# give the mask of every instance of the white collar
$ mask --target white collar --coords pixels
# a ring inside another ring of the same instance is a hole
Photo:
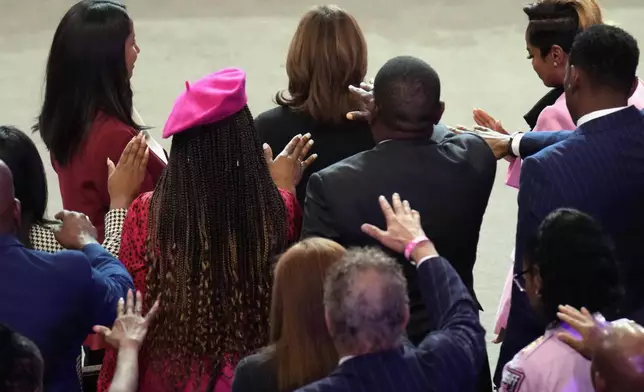
[[[343,357],[339,359],[339,361],[338,365],[340,366],[347,361],[355,357],[355,355],[346,355],[348,356],[343,356]]]
[[[589,113],[585,115],[578,119],[577,124],[578,127],[588,122],[610,114],[614,113],[623,109],[627,108],[628,106],[620,107],[599,110]]]

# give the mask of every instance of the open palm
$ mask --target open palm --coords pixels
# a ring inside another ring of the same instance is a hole
[[[136,347],[140,347],[144,340],[151,322],[157,313],[159,306],[159,300],[156,301],[146,316],[142,316],[142,297],[141,293],[137,291],[135,304],[133,292],[129,289],[126,303],[121,299],[118,304],[117,313],[117,317],[111,329],[104,326],[94,326],[94,332],[101,334],[110,345],[117,349],[123,345],[128,345]]]

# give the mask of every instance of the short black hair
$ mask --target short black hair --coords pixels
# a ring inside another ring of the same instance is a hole
[[[576,35],[581,32],[581,28],[578,13],[574,6],[570,3],[543,1],[527,5],[523,9],[524,13],[528,16],[529,22],[526,32],[527,40],[530,45],[540,49],[542,57],[546,57],[554,45],[560,46],[565,53],[569,53]]]
[[[374,98],[378,111],[378,118],[387,126],[395,130],[406,132],[416,132],[428,130],[432,130],[436,120],[432,110],[440,101],[441,86],[439,76],[431,66],[422,60],[411,56],[400,56],[387,61],[380,69],[376,76],[374,83]]]
[[[42,386],[44,366],[44,362],[38,349],[34,343],[25,337],[17,333],[7,326],[0,323],[0,390],[4,392],[32,392],[40,390]]]
[[[33,225],[48,223],[45,216],[48,198],[48,191],[45,168],[36,146],[29,136],[13,126],[0,126],[0,159],[5,162],[12,172],[16,198],[21,201],[21,225],[19,236],[22,243],[28,247],[32,246],[29,235]]]
[[[629,95],[633,86],[638,65],[640,53],[636,39],[623,29],[614,26],[604,25],[594,25],[578,35],[574,42],[570,55],[569,64],[581,70],[590,77],[592,83],[597,87],[609,88]]]
[[[617,317],[623,298],[624,292],[612,241],[603,231],[599,223],[587,214],[571,209],[558,209],[547,216],[541,224],[535,237],[524,255],[528,268],[538,266],[542,281],[541,296],[544,314],[547,322],[557,321],[556,314],[559,304],[566,304],[578,308],[585,307],[592,312],[601,312],[608,318]]]

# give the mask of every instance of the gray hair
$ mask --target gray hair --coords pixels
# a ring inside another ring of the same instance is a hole
[[[324,284],[324,304],[331,323],[331,332],[337,345],[349,350],[359,350],[376,351],[389,348],[398,343],[403,332],[405,319],[409,311],[409,303],[406,280],[403,275],[401,266],[393,259],[377,248],[354,248],[347,251],[344,257],[330,268]]]

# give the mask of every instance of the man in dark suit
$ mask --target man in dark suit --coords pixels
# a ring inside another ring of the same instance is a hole
[[[326,323],[340,357],[338,368],[326,378],[299,389],[298,392],[357,391],[388,392],[467,392],[475,390],[479,371],[485,357],[485,333],[478,320],[478,309],[467,289],[448,261],[439,256],[434,244],[425,235],[418,212],[411,209],[410,204],[394,194],[392,208],[384,197],[378,198],[385,216],[387,232],[370,225],[363,225],[364,232],[395,252],[404,254],[418,278],[425,306],[429,313],[429,327],[432,331],[415,347],[402,337],[410,313],[406,282],[399,263],[377,248],[356,248],[348,250],[344,257],[329,270],[325,283],[324,298]]]
[[[515,273],[521,273],[521,262],[526,243],[535,233],[542,219],[555,209],[562,207],[575,208],[596,218],[612,237],[626,278],[627,302],[624,310],[630,313],[644,306],[644,248],[641,244],[644,234],[644,115],[627,103],[637,82],[635,74],[639,58],[639,49],[634,38],[619,28],[601,25],[592,27],[577,37],[571,51],[564,85],[568,109],[579,127],[575,132],[533,132],[488,140],[498,157],[510,152],[524,157],[518,201],[519,209],[516,239]],[[545,326],[534,315],[524,294],[515,286],[512,292],[512,302],[506,334],[501,350],[495,381],[500,379],[502,367],[521,349],[542,334]]]
[[[63,246],[81,251],[62,251],[55,254],[50,254],[25,248],[16,237],[20,223],[20,202],[14,198],[14,190],[11,172],[4,162],[0,161],[0,322],[34,342],[40,350],[45,365],[44,378],[44,390],[50,392],[81,390],[76,370],[76,359],[80,352],[81,344],[94,325],[112,325],[116,315],[117,302],[126,295],[128,289],[134,289],[133,281],[124,266],[108,252],[101,247],[96,240],[96,230],[85,215],[67,212],[58,215],[63,221],[62,226],[55,236]]]
[[[422,60],[411,57],[397,57],[387,62],[379,71],[374,81],[373,100],[369,108],[371,129],[377,145],[374,149],[357,154],[312,175],[308,184],[302,237],[318,236],[331,239],[347,247],[378,245],[359,229],[364,221],[381,226],[384,222],[376,201],[379,195],[398,193],[413,204],[423,217],[422,228],[431,237],[440,253],[451,263],[474,298],[473,273],[482,218],[486,209],[496,171],[496,160],[485,141],[474,135],[447,136],[440,141],[431,138],[435,127],[441,119],[445,105],[440,99],[440,80],[435,71]],[[407,331],[410,340],[417,345],[430,330],[430,321],[423,303],[416,270],[397,254],[408,282],[411,316]],[[491,390],[489,371],[482,367],[489,386],[481,390]]]

